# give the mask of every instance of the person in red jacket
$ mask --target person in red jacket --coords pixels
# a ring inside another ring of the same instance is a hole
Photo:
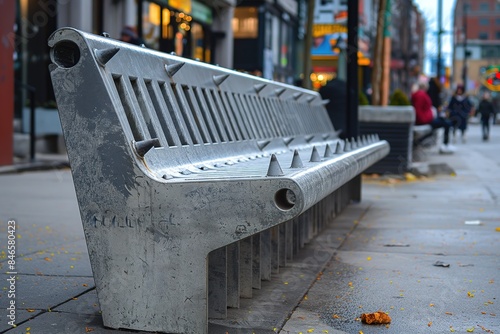
[[[423,81],[418,83],[418,90],[413,93],[411,97],[411,101],[416,113],[415,125],[424,125],[428,124],[432,127],[433,131],[421,137],[417,140],[417,144],[421,143],[426,139],[433,135],[434,130],[440,128],[444,128],[444,133],[443,144],[440,149],[440,153],[453,153],[454,148],[449,145],[449,131],[452,124],[446,119],[439,115],[434,115],[432,106],[432,102],[427,92],[428,87],[428,83]]]

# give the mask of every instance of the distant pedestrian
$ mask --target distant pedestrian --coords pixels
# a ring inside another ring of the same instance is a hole
[[[436,77],[432,77],[434,78],[429,79],[429,88],[427,89],[427,93],[431,99],[433,107],[438,111],[440,111],[442,106],[441,91],[442,93],[442,86],[438,78]]]
[[[428,85],[427,81],[420,81],[418,84],[418,90],[411,95],[411,102],[415,110],[415,125],[430,125],[433,131],[419,138],[416,142],[416,144],[420,144],[425,140],[433,135],[435,129],[442,128],[444,129],[444,133],[443,144],[440,148],[440,153],[454,153],[454,148],[449,145],[449,131],[452,124],[438,113],[434,116],[432,103],[431,99],[427,93]]]
[[[347,89],[346,82],[337,78],[335,78],[325,83],[327,84],[319,89],[319,93],[323,99],[330,101],[326,104],[326,108],[331,121],[336,131],[340,131],[339,137],[343,139],[345,138],[347,129],[347,106],[346,102],[347,98]]]
[[[122,30],[120,40],[129,43],[134,44],[140,46],[145,46],[145,43],[143,39],[139,37],[135,28],[136,27],[129,26],[125,26]]]
[[[491,101],[491,94],[487,91],[483,93],[482,101],[480,101],[479,106],[477,110],[476,115],[480,114],[482,127],[483,141],[487,141],[489,139],[490,127],[490,116],[495,116],[495,109]]]
[[[462,143],[466,143],[466,134],[468,119],[472,111],[473,107],[471,102],[464,93],[464,86],[458,85],[456,90],[449,103],[447,109],[449,112],[449,119],[451,120],[453,128],[453,141],[456,142],[456,131],[458,128],[461,132]]]

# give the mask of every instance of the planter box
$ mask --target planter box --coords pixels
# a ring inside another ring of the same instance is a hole
[[[367,173],[390,174],[403,174],[409,170],[412,162],[413,128],[415,120],[415,113],[413,106],[360,106],[358,115],[359,119],[359,125],[360,135],[377,133],[381,139],[388,141],[391,147],[389,155],[372,166],[365,171]]]

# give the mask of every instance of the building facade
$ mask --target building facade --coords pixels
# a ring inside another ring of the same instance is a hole
[[[266,0],[256,1],[240,1],[235,9],[232,25],[234,36],[234,69],[251,73],[272,80],[293,84],[300,71],[299,50],[304,34],[303,30],[305,7],[301,5],[304,1],[292,0],[282,0],[270,1]]]
[[[482,89],[488,89],[496,91],[500,91],[500,86],[490,82],[492,72],[496,76],[495,70],[500,64],[500,3],[496,0],[457,0],[454,12],[454,23],[453,27],[454,33],[453,73],[452,78],[455,84],[465,84],[468,92],[476,92]]]

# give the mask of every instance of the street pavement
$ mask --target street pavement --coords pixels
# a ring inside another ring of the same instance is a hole
[[[416,174],[401,176],[365,176],[363,180],[363,200],[348,207],[317,240],[306,246],[307,263],[297,261],[257,292],[253,302],[244,301],[242,310],[230,312],[228,322],[211,322],[211,333],[411,333],[500,333],[500,172],[500,126],[493,126],[490,142],[482,142],[478,124],[470,124],[466,143],[457,142],[457,153],[450,155],[440,155],[435,147],[426,151],[425,161],[416,166]],[[51,168],[48,164],[44,171],[31,171],[23,166],[22,173],[12,173],[15,169],[0,169],[0,333],[139,333],[134,331],[108,329],[103,326],[70,171],[58,164]],[[389,325],[365,325],[359,319],[361,314],[379,311],[387,312],[393,320]],[[8,252],[9,222],[15,221],[16,264],[10,269]],[[15,300],[15,328],[9,325],[9,304]],[[11,286],[8,272],[16,272],[15,286]],[[288,302],[282,303],[281,297],[286,295]],[[9,296],[14,287],[15,298]]]

